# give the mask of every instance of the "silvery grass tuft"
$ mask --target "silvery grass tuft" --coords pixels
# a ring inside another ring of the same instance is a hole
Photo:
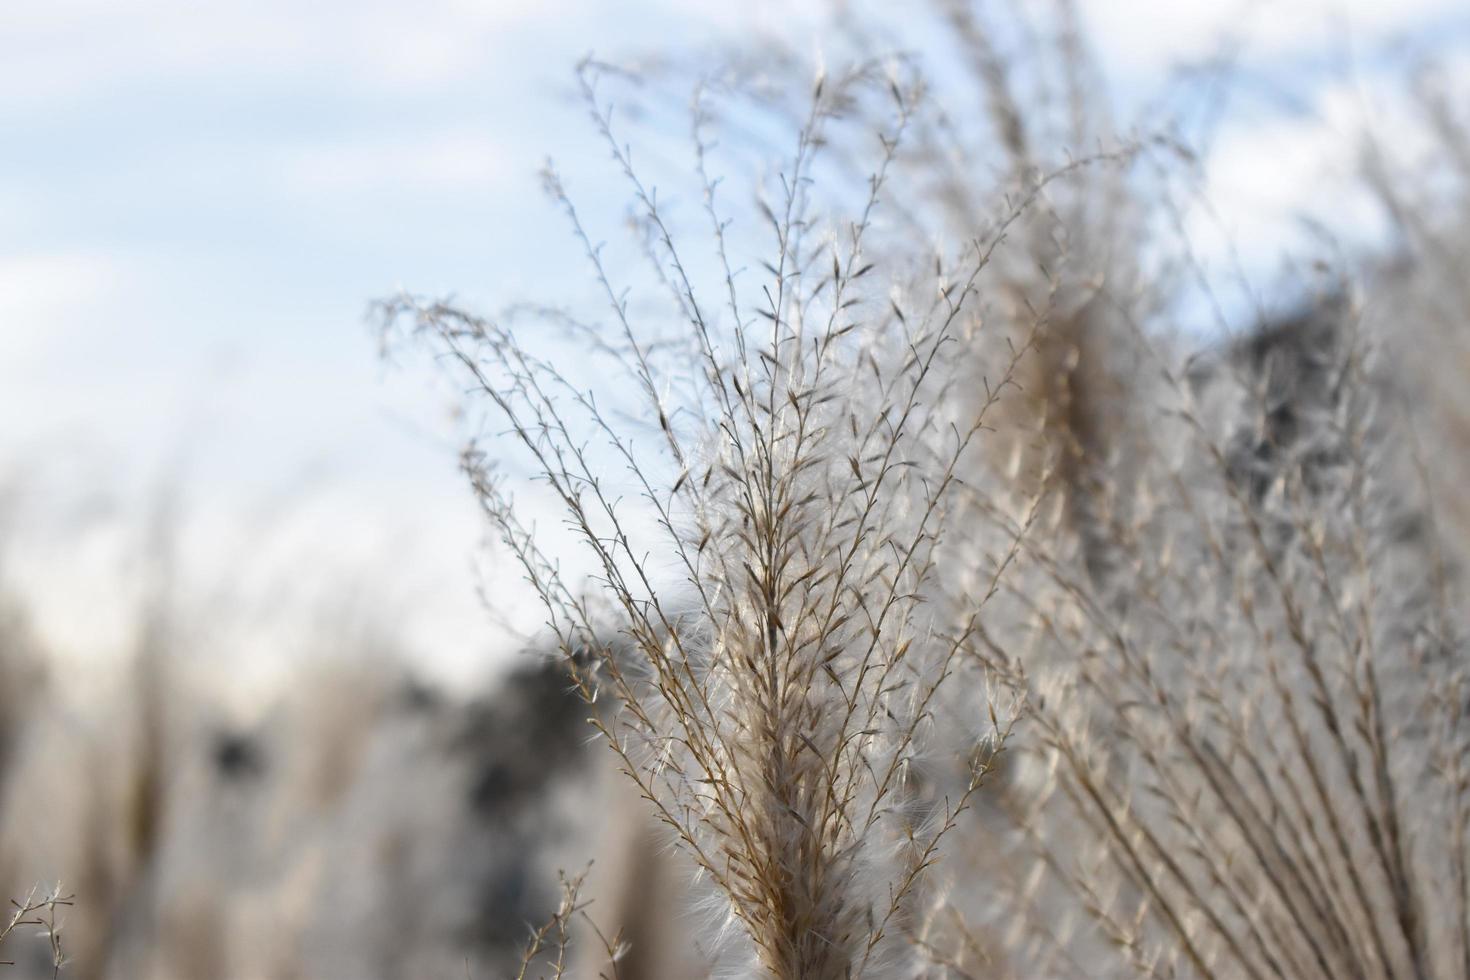
[[[678,330],[656,343],[636,320],[554,170],[546,174],[546,188],[564,210],[606,297],[611,324],[594,342],[640,396],[633,423],[618,390],[579,386],[551,359],[534,355],[520,333],[452,306],[402,299],[386,310],[433,337],[495,407],[592,559],[592,584],[570,578],[529,527],[482,452],[467,452],[465,466],[487,514],[543,602],[578,689],[591,702],[615,694],[617,712],[592,718],[621,765],[724,903],[729,924],[765,976],[806,979],[866,976],[887,968],[938,849],[1003,749],[1018,707],[1018,694],[971,673],[972,690],[981,690],[986,732],[967,753],[966,776],[951,794],[925,800],[915,793],[911,761],[925,748],[938,693],[959,668],[1008,561],[999,561],[989,588],[941,614],[925,602],[962,462],[987,437],[986,420],[1009,387],[1026,344],[1011,345],[972,410],[956,420],[935,410],[955,381],[948,368],[960,325],[970,325],[976,280],[1006,228],[968,246],[950,275],[875,264],[864,253],[865,237],[882,206],[885,179],[921,94],[912,81],[867,63],[840,77],[819,78],[775,193],[761,207],[772,253],[755,282],[732,265],[703,140],[696,144],[708,228],[723,285],[711,298],[696,287],[655,193],[641,182],[597,92],[598,67],[588,64],[579,75],[598,127],[628,182],[658,280],[666,284]],[[888,119],[875,140],[868,199],[855,217],[822,217],[808,195],[809,174],[855,91],[876,86],[887,94]],[[637,506],[619,496],[629,482],[641,498]]]
[[[948,844],[988,886],[939,894],[914,935],[939,971],[976,974],[1249,977],[1446,977],[1470,974],[1463,584],[1466,538],[1447,479],[1462,458],[1464,289],[1442,277],[1464,257],[1465,128],[1430,97],[1425,114],[1441,143],[1412,171],[1384,172],[1375,144],[1367,155],[1406,251],[1391,267],[1324,261],[1317,276],[1300,276],[1295,309],[1254,315],[1239,331],[1223,316],[1212,339],[1189,340],[1168,319],[1163,284],[1123,275],[1096,253],[1048,244],[1088,240],[1064,210],[1038,214],[1040,253],[1063,280],[1089,284],[1079,318],[1054,317],[1067,357],[1031,362],[1029,391],[1065,394],[1037,400],[1034,421],[1056,507],[1030,528],[988,618],[986,663],[1029,693],[1027,722],[1004,793],[987,795],[1042,863],[1013,860],[999,818],[960,829]],[[1198,193],[1188,169],[1133,201],[1158,230],[1147,247],[1163,252],[1217,312],[1219,289],[1183,231],[1181,198]],[[965,507],[1004,522],[1005,509],[969,489],[979,482],[968,473]],[[1030,113],[1014,112],[1018,146],[1036,148]],[[1106,351],[1130,351],[1130,361],[1109,362]]]
[[[696,261],[618,139],[589,64],[581,76],[597,128],[632,190],[636,242],[662,311],[631,303],[555,173],[547,174],[607,302],[605,328],[547,309],[542,322],[573,333],[633,383],[598,387],[535,349],[534,337],[447,305],[403,299],[387,309],[436,339],[501,415],[592,558],[592,578],[573,577],[479,452],[465,465],[490,517],[536,587],[584,697],[611,692],[621,709],[593,718],[620,762],[719,898],[728,929],[695,930],[706,949],[722,934],[766,976],[945,976],[1444,977],[1470,974],[1464,610],[1465,508],[1451,490],[1464,445],[1463,365],[1464,337],[1465,129],[1441,100],[1422,100],[1441,144],[1424,180],[1369,152],[1370,177],[1398,225],[1406,256],[1386,269],[1324,259],[1322,274],[1296,276],[1294,309],[1269,313],[1258,301],[1236,324],[1187,231],[1203,178],[1169,118],[1132,145],[1110,139],[1072,10],[1002,58],[993,27],[964,3],[939,4],[966,73],[935,74],[976,91],[926,91],[910,61],[826,77],[793,114],[792,58],[762,54],[741,69],[765,81],[771,119],[797,119],[798,140],[770,194],[749,211],[769,233],[760,273],[742,272],[709,168],[708,115],[696,110],[695,155],[712,254]],[[847,217],[819,195],[861,158],[864,191]],[[1204,340],[1179,329],[1185,292],[1218,317]],[[988,115],[966,120],[933,107],[978,95]],[[1013,750],[1003,784],[975,794],[1004,745]],[[872,42],[859,21],[838,32],[866,55]],[[718,288],[695,286],[712,264]],[[1023,700],[1026,724],[1007,741]]]

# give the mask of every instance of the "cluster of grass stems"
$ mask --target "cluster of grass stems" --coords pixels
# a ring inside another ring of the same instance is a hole
[[[12,912],[0,929],[0,947],[7,943],[17,929],[36,931],[47,943],[52,976],[58,977],[66,959],[62,946],[62,928],[57,918],[58,908],[70,907],[73,903],[72,897],[63,894],[59,883],[55,888],[43,893],[37,888],[28,893],[24,900],[11,900]],[[13,966],[15,961],[4,960],[0,965]]]
[[[577,692],[592,705],[591,724],[692,869],[703,911],[670,926],[715,968],[779,978],[1018,975],[1421,978],[1470,975],[1465,684],[1454,529],[1440,525],[1435,458],[1462,407],[1450,394],[1430,413],[1393,398],[1418,368],[1395,352],[1375,296],[1431,290],[1464,256],[1394,178],[1377,179],[1415,249],[1413,270],[1387,284],[1352,268],[1303,284],[1301,310],[1223,332],[1201,348],[1164,322],[1182,288],[1225,308],[1183,229],[1198,167],[1169,128],[1117,141],[1086,103],[1090,76],[1074,17],[1063,15],[1046,59],[1061,104],[1032,104],[968,7],[942,6],[989,113],[987,152],[963,141],[912,60],[857,57],[848,71],[821,73],[793,111],[782,57],[768,53],[761,109],[790,124],[796,138],[752,210],[768,259],[743,269],[713,171],[707,81],[694,100],[693,165],[709,254],[690,262],[683,226],[634,165],[593,62],[578,74],[595,127],[629,191],[636,249],[652,293],[633,300],[554,169],[544,178],[598,286],[603,314],[595,326],[562,308],[536,307],[540,325],[592,354],[587,381],[529,331],[449,304],[404,297],[385,304],[385,318],[427,335],[504,423],[501,434],[530,466],[536,503],[553,502],[577,547],[530,524],[496,458],[471,447],[463,466],[492,526],[538,596]],[[1424,344],[1457,345],[1465,307],[1422,313],[1413,327]],[[584,913],[575,882],[526,964]],[[596,954],[616,974],[621,945],[614,931]],[[1464,140],[1445,111],[1431,114],[1448,146]],[[857,202],[822,187],[856,171]]]

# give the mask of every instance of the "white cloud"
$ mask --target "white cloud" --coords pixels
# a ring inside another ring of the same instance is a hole
[[[481,131],[462,129],[432,134],[410,141],[350,142],[314,145],[282,151],[279,171],[288,189],[302,194],[348,194],[394,186],[451,191],[483,189],[501,181],[507,174],[507,150]]]
[[[1187,212],[1186,231],[1192,246],[1210,268],[1222,273],[1233,251],[1258,289],[1265,286],[1283,258],[1309,244],[1301,222],[1309,221],[1349,249],[1383,249],[1389,238],[1388,216],[1365,178],[1363,153],[1370,141],[1392,173],[1411,173],[1427,164],[1442,167],[1443,150],[1422,107],[1416,105],[1401,79],[1368,78],[1359,84],[1345,82],[1324,86],[1314,93],[1310,115],[1259,119],[1235,123],[1224,128],[1205,163],[1205,181],[1200,198]],[[1470,82],[1470,62],[1463,60],[1447,64],[1446,77]]]
[[[0,363],[26,364],[42,355],[50,340],[66,331],[97,322],[117,298],[126,281],[125,263],[116,256],[95,252],[77,252],[0,256]]]
[[[1269,55],[1324,46],[1342,40],[1341,28],[1348,27],[1355,44],[1406,30],[1437,16],[1463,13],[1463,0],[1399,0],[1390,4],[1377,0],[1293,0],[1273,3],[1260,0],[1183,0],[1171,3],[1158,0],[1083,0],[1082,8],[1106,59],[1125,70],[1156,71],[1179,61],[1209,55],[1226,32],[1239,32],[1249,44],[1252,53]]]
[[[260,0],[254,3],[199,3],[186,0],[12,0],[0,6],[0,105],[34,105],[56,97],[69,97],[140,78],[176,81],[242,73],[287,77],[297,72],[329,73],[377,86],[408,86],[438,83],[486,62],[492,39],[510,27],[555,12],[528,0],[472,3],[465,0],[432,0],[410,5],[384,0],[323,0],[309,4],[286,0]]]

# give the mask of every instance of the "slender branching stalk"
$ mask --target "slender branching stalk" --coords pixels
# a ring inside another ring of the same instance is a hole
[[[758,290],[742,290],[732,267],[698,116],[695,154],[724,288],[723,309],[702,299],[655,192],[642,183],[597,91],[598,68],[589,64],[579,74],[596,125],[629,185],[650,257],[684,332],[674,361],[651,346],[554,170],[546,178],[603,291],[613,323],[598,346],[635,383],[641,402],[631,410],[598,389],[577,384],[517,332],[448,305],[400,300],[386,310],[434,337],[499,414],[591,559],[591,590],[545,548],[481,450],[467,451],[464,466],[487,514],[539,597],[584,698],[616,695],[619,712],[592,719],[625,771],[725,903],[766,976],[837,979],[870,973],[891,954],[921,883],[1007,741],[1018,696],[992,689],[988,733],[969,754],[966,777],[954,792],[932,800],[914,792],[913,760],[925,750],[939,691],[958,670],[1008,562],[1000,562],[990,589],[961,608],[926,604],[960,473],[1031,342],[1023,337],[966,413],[941,413],[935,404],[953,385],[949,349],[976,324],[976,283],[1006,231],[1039,191],[1015,204],[996,230],[957,258],[959,277],[920,275],[865,259],[865,242],[919,94],[896,77],[885,81],[891,112],[863,208],[851,220],[819,219],[805,189],[826,137],[856,88],[873,83],[870,65],[817,83],[773,201],[760,206],[775,250]],[[636,510],[621,498],[625,483],[641,498]],[[886,276],[887,300],[871,288]]]

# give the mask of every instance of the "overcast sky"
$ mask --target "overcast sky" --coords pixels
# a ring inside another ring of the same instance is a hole
[[[191,579],[225,591],[290,578],[303,602],[347,584],[387,592],[396,629],[444,663],[472,664],[494,645],[472,595],[469,568],[481,530],[455,468],[457,436],[447,391],[426,372],[385,369],[363,323],[367,302],[404,286],[421,293],[452,293],[486,308],[556,289],[558,264],[575,254],[535,178],[547,154],[582,170],[594,144],[581,107],[568,97],[573,62],[591,50],[608,57],[692,47],[753,28],[801,38],[819,18],[814,0],[623,0],[312,0],[5,0],[0,10],[0,487],[13,486],[19,539],[0,560],[0,573],[38,601],[46,631],[78,650],[91,649],[118,621],[112,575],[130,569],[123,540],[161,481],[182,488],[180,533]],[[1346,35],[1365,50],[1398,35],[1464,60],[1470,19],[1462,0],[1356,0],[1267,4],[1097,0],[1083,5],[1110,77],[1124,96],[1144,100],[1176,62],[1208,52],[1220,26],[1248,24],[1252,56],[1305,97],[1222,133],[1209,163],[1211,180],[1239,216],[1234,232],[1247,244],[1270,242],[1298,206],[1339,209],[1326,146],[1358,125],[1363,95],[1322,69],[1325,53]]]

